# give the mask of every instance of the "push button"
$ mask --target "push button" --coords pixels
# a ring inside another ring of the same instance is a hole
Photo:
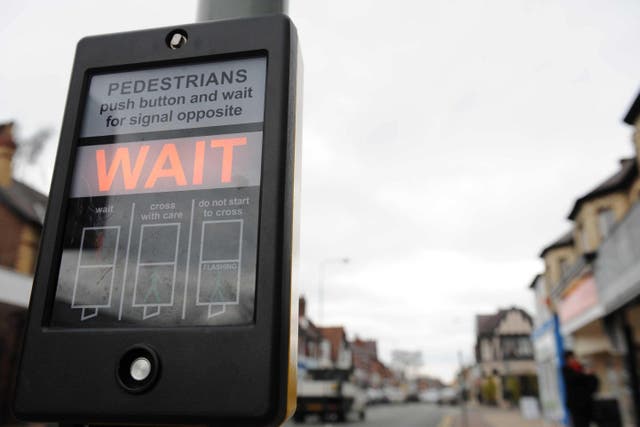
[[[152,366],[150,361],[144,357],[140,357],[135,359],[131,365],[130,374],[133,379],[137,381],[144,381],[150,375]]]
[[[160,362],[155,351],[146,345],[140,345],[129,348],[118,362],[116,375],[119,383],[125,390],[134,393],[141,393],[151,388],[157,380],[160,369]]]

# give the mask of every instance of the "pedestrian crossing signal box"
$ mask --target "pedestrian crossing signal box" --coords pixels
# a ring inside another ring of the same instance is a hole
[[[297,304],[291,292],[296,248],[297,196],[300,148],[295,143],[299,75],[297,38],[294,26],[285,16],[276,15],[92,37],[78,43],[38,262],[16,388],[15,412],[25,420],[93,424],[157,424],[278,425],[290,415],[295,405],[295,357],[297,350]]]

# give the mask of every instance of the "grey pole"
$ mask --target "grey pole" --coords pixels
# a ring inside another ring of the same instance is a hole
[[[279,13],[288,14],[288,0],[199,0],[196,19],[198,22],[245,17],[251,17],[263,15]]]
[[[460,379],[459,377],[460,384],[460,401],[461,417],[461,421],[462,427],[468,427],[468,416],[465,399],[466,395],[466,380],[464,376],[464,365],[462,351],[458,350],[458,358],[460,369]]]

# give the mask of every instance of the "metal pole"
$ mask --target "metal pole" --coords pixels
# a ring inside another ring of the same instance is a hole
[[[459,386],[460,384],[460,401],[461,417],[461,421],[462,427],[468,427],[468,417],[465,398],[466,396],[466,382],[464,369],[464,365],[462,351],[458,350],[458,358],[460,369]]]
[[[244,17],[252,17],[277,13],[288,14],[288,0],[199,0],[196,20],[199,22],[215,20],[220,20]]]

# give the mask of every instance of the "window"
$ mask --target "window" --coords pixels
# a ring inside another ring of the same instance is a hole
[[[564,277],[568,270],[570,266],[569,260],[565,257],[561,257],[559,260],[559,264],[560,276],[561,278]]]
[[[529,358],[533,357],[533,349],[529,336],[509,336],[507,337],[502,337],[502,349],[503,359],[516,359]]]
[[[494,360],[494,354],[493,349],[489,340],[483,339],[481,342],[481,360],[483,361],[487,361]]]
[[[614,211],[609,208],[599,210],[598,214],[598,218],[599,228],[602,238],[605,238],[610,232],[616,221]]]
[[[578,224],[576,230],[576,241],[579,248],[582,252],[582,253],[586,253],[589,252],[588,238],[588,234],[586,230],[582,225]]]

